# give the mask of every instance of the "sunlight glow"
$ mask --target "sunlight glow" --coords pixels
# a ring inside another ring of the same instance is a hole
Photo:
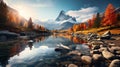
[[[24,17],[27,18],[28,18],[29,14],[29,13],[24,10],[19,10],[19,14]]]
[[[18,5],[14,6],[15,8],[19,13],[19,14],[27,19],[34,16],[33,11],[27,7],[23,5]]]

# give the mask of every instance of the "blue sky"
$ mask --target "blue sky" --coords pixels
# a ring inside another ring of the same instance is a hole
[[[87,19],[91,17],[94,13],[99,12],[103,12],[108,4],[111,3],[116,7],[119,7],[120,5],[120,0],[5,0],[6,3],[10,6],[19,11],[19,13],[27,19],[30,17],[31,17],[35,19],[39,19],[44,21],[45,20],[52,19],[56,19],[56,18],[61,10],[67,11],[66,12],[66,13],[74,17],[81,17],[76,19],[79,21],[84,21],[84,19]],[[77,15],[82,15],[82,17],[80,16]]]

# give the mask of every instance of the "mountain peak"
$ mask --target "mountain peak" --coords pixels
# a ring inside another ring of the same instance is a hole
[[[63,10],[61,10],[60,14],[65,14],[65,11]]]
[[[56,19],[56,21],[62,21],[70,19],[73,19],[75,21],[77,20],[73,17],[68,15],[67,16],[64,10],[63,10],[61,11],[60,12],[60,13]]]

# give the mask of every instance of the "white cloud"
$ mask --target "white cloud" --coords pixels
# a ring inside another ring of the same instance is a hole
[[[30,6],[35,7],[52,7],[54,5],[50,4],[49,5],[47,4],[36,4],[30,5],[29,3]]]
[[[67,14],[73,17],[77,17],[76,18],[78,22],[83,22],[89,19],[93,16],[93,14],[97,13],[98,8],[96,7],[89,7],[87,8],[83,8],[79,10],[71,10],[67,12]]]

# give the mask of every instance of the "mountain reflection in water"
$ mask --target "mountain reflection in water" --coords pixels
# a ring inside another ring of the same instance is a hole
[[[56,52],[55,52],[54,48],[55,49],[57,45],[61,43],[67,46],[73,48],[71,47],[76,47],[76,49],[82,50],[80,51],[86,54],[90,53],[89,52],[89,49],[87,45],[82,45],[82,44],[87,42],[79,38],[70,36],[62,37],[64,36],[50,36],[48,37],[39,37],[32,40],[34,42],[29,42],[29,40],[23,40],[23,41],[10,44],[1,44],[0,47],[1,52],[0,53],[0,67],[2,66],[3,67],[58,67],[59,63],[62,62],[63,59],[59,59],[61,58],[60,53]],[[85,50],[87,51],[84,51]]]

